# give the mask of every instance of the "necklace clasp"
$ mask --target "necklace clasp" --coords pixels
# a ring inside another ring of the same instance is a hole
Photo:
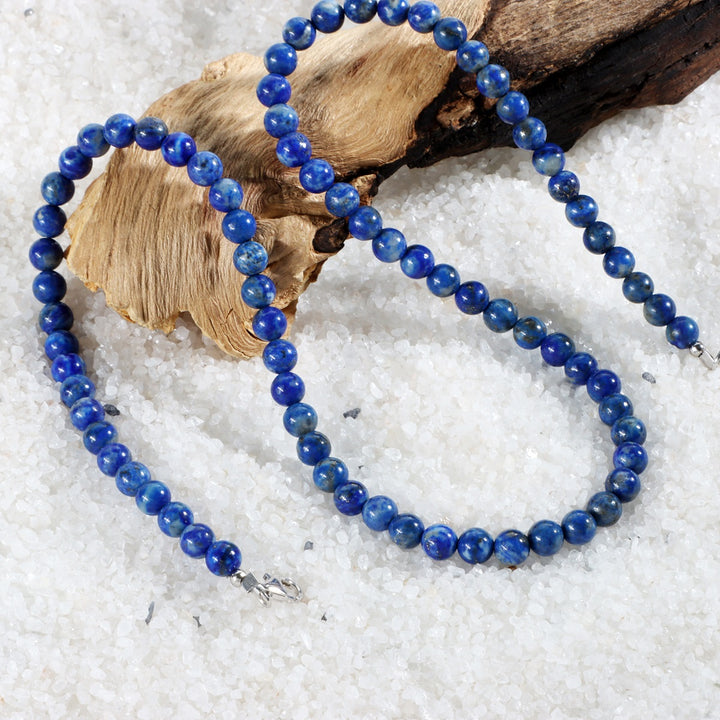
[[[713,370],[720,365],[720,352],[717,356],[713,356],[707,349],[702,342],[697,341],[690,346],[689,349],[690,353],[695,357],[699,358],[705,365],[708,369]]]
[[[295,602],[303,598],[302,589],[292,580],[288,578],[277,579],[267,574],[263,575],[263,582],[258,581],[253,573],[240,570],[231,577],[231,581],[234,586],[244,588],[248,593],[255,592],[260,603],[264,606],[268,606],[273,598]]]

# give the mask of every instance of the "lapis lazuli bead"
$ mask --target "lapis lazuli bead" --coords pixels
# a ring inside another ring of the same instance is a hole
[[[455,301],[458,308],[462,313],[473,315],[483,312],[488,306],[490,299],[487,288],[480,281],[468,281],[460,285],[455,294]]]
[[[329,493],[334,492],[335,488],[345,484],[349,481],[349,472],[345,463],[338,458],[332,457],[327,457],[316,464],[313,470],[313,482],[321,491]]]
[[[341,28],[343,24],[345,15],[342,6],[338,3],[331,0],[322,0],[313,7],[311,14],[311,20],[315,28],[319,31],[327,34],[335,32]]]
[[[130,461],[119,468],[115,476],[115,481],[117,489],[124,495],[131,497],[135,497],[140,487],[151,480],[151,475],[149,469],[142,463],[135,461]]]
[[[305,393],[305,386],[301,377],[293,372],[284,372],[277,375],[273,380],[271,386],[271,394],[274,401],[280,405],[288,407],[301,401]]]
[[[51,368],[51,375],[56,382],[62,382],[67,378],[76,375],[85,375],[86,367],[84,360],[77,353],[67,353],[69,354],[60,355],[54,359]]]
[[[135,142],[143,149],[149,151],[153,151],[160,148],[164,139],[168,134],[168,129],[165,123],[159,118],[149,116],[143,118],[137,122],[134,131]]]
[[[533,316],[530,316],[519,319],[513,327],[513,334],[515,342],[523,349],[535,349],[540,346],[547,335],[547,329],[545,325],[539,318]]]
[[[136,504],[139,510],[145,514],[153,516],[158,515],[162,509],[166,505],[171,501],[171,493],[168,487],[162,482],[150,480],[139,487],[135,497]]]
[[[414,279],[419,279],[427,277],[432,271],[435,265],[433,253],[425,245],[415,244],[408,247],[400,262],[400,266],[403,273],[407,276]]]
[[[646,321],[651,325],[660,327],[668,325],[674,318],[676,314],[676,306],[672,298],[665,294],[659,293],[651,295],[644,303],[643,312]]]
[[[326,192],[334,183],[335,174],[333,168],[326,160],[320,159],[312,159],[305,163],[300,170],[299,177],[302,187],[309,192],[316,193]]]
[[[93,423],[86,428],[83,435],[83,441],[84,445],[89,452],[96,455],[108,444],[114,442],[117,436],[117,432],[113,424],[103,421]]]
[[[562,520],[562,528],[565,540],[569,543],[575,545],[582,545],[590,542],[596,533],[597,523],[591,514],[583,510],[578,509],[569,512]]]
[[[639,475],[645,470],[648,464],[648,456],[643,446],[634,442],[626,442],[617,446],[613,455],[613,463],[616,468],[625,468],[631,470]]]
[[[366,487],[361,483],[353,481],[336,487],[334,491],[334,503],[338,511],[345,515],[352,516],[359,515],[368,499],[368,492]]]
[[[290,75],[296,69],[298,60],[295,48],[289,44],[284,42],[271,45],[266,51],[264,57],[264,64],[269,73],[284,76]]]
[[[377,11],[377,4],[376,0],[345,0],[344,7],[345,16],[351,21],[358,24],[366,23],[373,19]]]
[[[229,178],[222,178],[211,185],[209,192],[208,200],[211,206],[220,212],[226,213],[239,208],[243,200],[244,194],[241,185],[233,179]]]
[[[587,195],[578,195],[576,198],[566,204],[565,213],[567,219],[573,226],[580,227],[586,227],[595,222],[599,211],[596,203],[594,199]]]
[[[597,361],[590,353],[579,352],[572,355],[565,364],[565,374],[575,385],[585,385],[589,379],[597,371]]]
[[[91,158],[99,157],[105,154],[109,149],[110,145],[104,136],[104,126],[96,123],[92,123],[83,127],[79,132],[77,138],[77,145],[82,153]]]
[[[603,259],[603,266],[604,270],[608,276],[618,279],[627,277],[633,271],[635,264],[635,259],[632,253],[626,248],[619,246],[615,246],[606,252]]]
[[[633,412],[633,407],[632,403],[628,397],[621,393],[613,393],[603,398],[599,404],[598,412],[601,420],[605,425],[613,426],[617,420],[626,417],[631,416]]]
[[[276,148],[276,155],[279,161],[284,165],[291,168],[300,167],[311,159],[312,155],[311,145],[307,137],[303,134],[299,132],[293,132],[285,135],[278,140]]]
[[[360,206],[360,199],[359,194],[354,187],[346,183],[336,183],[326,192],[325,199],[325,204],[328,211],[333,215],[337,217],[347,217],[354,213]]]
[[[543,360],[548,364],[555,367],[565,366],[565,364],[575,352],[575,346],[572,340],[566,335],[562,333],[552,333],[542,342],[540,347]]]
[[[530,547],[528,539],[526,535],[519,531],[514,529],[510,529],[504,531],[497,536],[494,542],[494,552],[499,562],[505,565],[512,566],[516,566],[521,564],[526,560],[529,555]]]
[[[467,72],[476,73],[487,65],[489,61],[489,52],[484,43],[474,40],[470,40],[463,43],[456,51],[456,60],[458,67]]]
[[[299,124],[299,119],[296,111],[290,106],[284,103],[280,103],[270,107],[266,112],[264,116],[264,126],[267,133],[273,137],[278,139],[287,134],[297,131]]]
[[[193,514],[190,508],[183,503],[174,501],[166,504],[157,515],[159,528],[162,532],[170,537],[180,537],[186,528],[192,524],[194,520]]]
[[[60,396],[61,400],[66,407],[71,408],[79,400],[83,398],[90,398],[94,397],[95,391],[95,385],[87,376],[80,374],[67,377],[62,383],[60,391]]]
[[[609,473],[605,482],[605,487],[608,492],[612,492],[623,503],[629,502],[636,498],[641,489],[641,482],[637,474],[629,468],[618,468]]]
[[[204,187],[208,187],[222,178],[223,170],[223,166],[219,157],[214,153],[207,151],[199,151],[190,158],[187,165],[187,170],[188,176],[194,184]]]
[[[398,515],[398,508],[394,501],[389,497],[382,495],[370,497],[362,508],[362,514],[363,520],[368,528],[375,531],[384,531],[388,529],[390,522]]]
[[[283,424],[287,432],[294,437],[299,437],[315,430],[317,426],[318,418],[317,414],[313,407],[305,403],[299,402],[288,406],[283,416]]]
[[[421,540],[422,548],[429,557],[435,560],[444,560],[450,558],[454,553],[457,547],[458,538],[455,532],[449,526],[442,524],[435,524],[426,528],[423,533]]]
[[[101,449],[97,455],[97,463],[98,467],[102,473],[114,478],[116,474],[121,467],[132,460],[130,449],[123,444],[113,442],[106,445]]]
[[[60,173],[70,180],[78,180],[85,177],[90,173],[93,164],[92,159],[83,154],[77,146],[70,146],[61,152],[58,163]]]
[[[433,27],[433,37],[436,44],[439,48],[449,51],[455,51],[467,40],[467,30],[464,24],[459,19],[451,17],[446,17],[439,20]]]
[[[182,532],[179,543],[182,551],[191,558],[199,558],[204,557],[215,539],[214,532],[207,525],[200,523],[187,525]]]
[[[42,237],[55,237],[59,235],[63,232],[67,218],[65,212],[59,207],[55,205],[44,205],[37,209],[33,217],[33,226],[37,233]]]
[[[276,287],[272,280],[267,276],[262,274],[248,276],[244,281],[241,288],[241,295],[243,302],[250,307],[256,309],[266,307],[272,303],[276,295]]]
[[[547,137],[547,131],[545,125],[537,118],[530,116],[513,126],[513,140],[519,148],[527,150],[535,150],[542,146],[546,141]]]
[[[44,345],[45,353],[51,361],[60,355],[72,353],[78,353],[79,349],[79,343],[76,336],[65,330],[60,330],[51,333],[47,338]]]
[[[510,85],[510,75],[506,68],[496,64],[488,64],[477,72],[476,84],[479,91],[483,96],[491,98],[500,98],[508,92]]]
[[[616,523],[620,518],[622,514],[622,504],[614,493],[605,491],[594,494],[590,499],[587,506],[587,510],[592,516],[598,526],[603,527],[610,526]]]
[[[214,541],[207,550],[205,557],[206,566],[210,572],[217,576],[226,577],[234,575],[240,569],[242,557],[240,550],[235,544],[227,541]]]
[[[277,374],[288,372],[294,368],[297,362],[298,355],[297,350],[293,344],[286,340],[279,339],[268,343],[263,351],[263,361],[266,368],[270,371]]]
[[[46,304],[60,301],[65,296],[67,288],[66,282],[63,276],[53,270],[43,270],[34,278],[32,286],[32,291],[35,298],[40,302]]]
[[[379,0],[377,6],[377,14],[379,19],[385,24],[391,26],[398,26],[404,23],[407,18],[410,5],[408,0]]]
[[[513,329],[518,319],[518,315],[517,310],[512,302],[504,298],[492,299],[486,308],[483,312],[483,319],[487,327],[492,331],[498,333],[506,332]]]
[[[611,438],[614,444],[617,446],[627,442],[632,442],[642,445],[645,441],[647,437],[647,433],[646,428],[643,422],[634,416],[630,415],[617,420],[612,427],[611,432]]]
[[[583,234],[583,242],[586,249],[593,254],[604,254],[615,245],[615,233],[612,227],[607,223],[600,221],[595,221],[586,227]]]
[[[460,277],[458,272],[455,268],[448,264],[437,264],[426,278],[426,283],[428,288],[432,294],[438,297],[448,297],[455,294],[460,285]]]
[[[255,241],[244,241],[239,244],[235,250],[233,256],[233,263],[236,269],[241,273],[245,275],[254,275],[260,273],[266,269],[269,260],[267,252],[263,246]],[[249,227],[245,234],[249,231]]]
[[[287,21],[284,26],[282,33],[284,41],[296,50],[304,50],[310,47],[314,43],[316,36],[316,31],[311,21],[305,18],[299,17],[294,17]]]
[[[282,75],[274,73],[270,73],[260,80],[256,89],[256,95],[259,101],[268,108],[278,104],[283,104],[287,103],[291,96],[291,86],[287,79]]]
[[[395,544],[404,549],[410,549],[415,547],[420,544],[424,530],[424,526],[420,518],[412,514],[406,513],[395,515],[388,527],[388,531],[390,538]]]
[[[58,242],[53,238],[40,238],[31,245],[28,256],[31,264],[36,269],[41,271],[54,269],[61,263],[64,256],[62,248]]]
[[[119,113],[113,115],[107,119],[104,128],[104,136],[108,143],[117,148],[124,148],[129,146],[135,141],[134,133],[136,122],[131,116],[123,113]]]
[[[461,534],[458,539],[457,547],[457,551],[460,557],[466,562],[470,564],[478,564],[487,561],[492,555],[494,548],[494,542],[492,536],[483,529],[479,528],[470,528]]]
[[[642,272],[632,272],[623,280],[622,289],[623,294],[628,301],[635,303],[644,303],[653,294],[654,284],[650,276]]]
[[[411,28],[419,33],[430,33],[442,17],[441,12],[436,4],[427,0],[421,0],[412,5],[408,12],[408,22]]]
[[[538,173],[546,176],[553,177],[563,170],[565,162],[565,156],[562,150],[558,145],[551,143],[546,143],[533,152],[532,162],[535,169]]]
[[[312,431],[298,438],[296,445],[296,449],[298,457],[303,464],[314,466],[321,461],[329,457],[331,450],[331,444],[328,438],[323,434],[317,431]]]
[[[407,244],[405,236],[400,231],[393,228],[385,228],[372,240],[372,247],[375,257],[382,262],[388,263],[395,262],[401,259],[405,253],[407,248]]]
[[[380,213],[370,206],[362,206],[355,211],[348,219],[348,231],[356,238],[360,240],[371,240],[378,236],[382,229],[382,219]]]
[[[65,330],[70,330],[74,321],[74,317],[71,309],[64,302],[56,302],[45,304],[40,311],[38,317],[39,325],[42,331],[48,334],[58,331]]]
[[[558,523],[548,520],[541,520],[533,525],[527,533],[530,549],[538,555],[544,557],[551,556],[557,553],[561,548],[564,541],[564,537],[562,528]]]
[[[605,398],[615,393],[619,393],[621,389],[621,381],[617,374],[609,370],[602,369],[597,371],[588,379],[587,386],[587,392],[591,399],[599,403]]]
[[[184,167],[197,151],[195,140],[189,134],[182,132],[174,132],[165,137],[160,147],[162,156],[165,162],[174,167]]]
[[[528,117],[529,111],[529,101],[525,95],[516,91],[510,91],[498,100],[495,106],[495,111],[502,122],[512,125],[515,125],[523,121]]]
[[[697,342],[699,337],[699,329],[697,324],[692,318],[685,316],[677,316],[666,326],[666,338],[669,343],[680,349],[687,349]]]
[[[105,416],[105,411],[103,405],[92,397],[86,397],[78,400],[70,407],[70,419],[73,426],[79,430],[84,431],[94,423],[101,422]]]
[[[239,244],[247,241],[253,238],[256,232],[256,220],[252,214],[242,209],[237,209],[227,213],[223,219],[222,224],[222,230],[225,237],[231,242]]]
[[[570,171],[563,170],[548,180],[548,191],[551,197],[558,202],[567,203],[578,197],[580,186],[578,177]]]
[[[51,205],[61,205],[66,203],[74,196],[75,188],[73,181],[65,177],[59,172],[55,171],[50,173],[44,177],[41,183],[41,193],[44,200]]]

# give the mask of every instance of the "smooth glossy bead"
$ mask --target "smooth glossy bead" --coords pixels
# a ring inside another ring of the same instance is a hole
[[[328,211],[333,215],[337,217],[346,217],[352,214],[359,208],[360,202],[359,194],[354,187],[346,183],[336,183],[326,192],[325,199],[325,204]]]
[[[305,18],[299,17],[294,17],[287,21],[283,28],[282,35],[284,41],[295,49],[300,51],[308,48],[314,43],[316,36],[316,31],[311,21]]]
[[[42,331],[48,334],[58,331],[65,330],[70,330],[74,321],[74,317],[71,309],[64,303],[60,302],[45,304],[39,313],[38,318],[39,325]]]
[[[117,148],[126,148],[134,142],[134,134],[136,122],[131,116],[123,113],[111,115],[106,121],[103,134],[109,144]]]
[[[506,332],[513,329],[518,319],[518,313],[513,303],[507,299],[499,298],[491,300],[486,308],[483,312],[483,319],[487,327],[492,331],[498,333]]]
[[[264,126],[267,133],[275,138],[280,138],[287,134],[297,131],[299,124],[299,119],[296,111],[290,106],[284,103],[280,103],[270,107],[266,112],[264,118]]]
[[[463,43],[456,51],[456,63],[462,70],[472,73],[476,73],[487,65],[489,61],[489,52],[484,43],[474,40],[470,40]]]
[[[631,470],[639,475],[645,470],[648,464],[648,455],[642,445],[634,442],[626,442],[616,447],[613,457],[613,463],[616,468],[625,468]]]
[[[52,238],[40,238],[31,245],[29,252],[29,258],[30,262],[34,268],[41,271],[54,269],[61,263],[64,256],[62,248],[56,240]]]
[[[495,106],[495,110],[500,120],[511,125],[515,125],[523,121],[528,117],[529,111],[529,101],[525,95],[516,91],[510,91],[498,100]]]
[[[316,429],[318,420],[317,414],[313,407],[305,403],[299,402],[288,407],[284,413],[283,418],[283,424],[287,432],[291,435],[298,438]]]
[[[337,31],[342,27],[345,15],[342,7],[339,3],[329,0],[323,0],[315,5],[311,13],[311,20],[315,28],[319,31],[327,34]]]
[[[51,205],[61,205],[66,203],[74,196],[75,188],[73,181],[65,177],[59,172],[51,172],[42,179],[41,186],[41,193],[44,200]]]
[[[209,192],[208,200],[211,206],[220,212],[226,213],[239,208],[243,200],[244,194],[241,185],[236,181],[230,178],[222,178],[211,185]]]
[[[143,118],[137,122],[134,131],[135,141],[139,147],[150,152],[159,149],[163,141],[168,134],[168,129],[165,123],[159,118],[149,116]]]
[[[513,529],[509,529],[504,531],[497,536],[494,543],[494,552],[499,562],[505,565],[514,566],[520,565],[526,560],[529,555],[530,548],[528,538],[520,531]]]
[[[558,145],[551,143],[546,143],[533,152],[532,163],[537,172],[546,176],[555,177],[558,173],[562,171],[565,163],[565,156],[562,150]]]
[[[427,0],[421,0],[412,5],[408,12],[408,22],[411,28],[419,33],[428,33],[432,32],[435,26],[442,17],[441,12],[436,4]]]
[[[168,487],[162,482],[150,480],[139,487],[135,497],[137,507],[143,514],[154,516],[159,514],[163,507],[171,501],[171,493]]]
[[[47,338],[44,345],[45,353],[51,361],[56,359],[58,356],[73,353],[78,353],[79,349],[79,343],[76,336],[65,330],[60,330],[51,333]]]
[[[585,385],[589,379],[597,371],[597,362],[593,356],[587,353],[579,352],[572,355],[565,364],[565,374],[575,385]]]
[[[528,538],[530,549],[538,555],[544,557],[551,556],[557,553],[561,548],[564,541],[564,537],[562,528],[558,523],[548,520],[541,520],[533,525],[528,532]]]
[[[439,48],[449,51],[455,51],[467,40],[467,30],[465,26],[459,19],[451,17],[446,17],[439,20],[433,27],[433,37],[436,44]]]
[[[372,247],[375,257],[382,262],[388,263],[395,262],[401,259],[405,253],[407,248],[407,243],[404,235],[399,231],[393,228],[385,228],[372,240]]]
[[[326,192],[334,183],[335,174],[331,165],[326,161],[322,159],[312,159],[305,163],[300,170],[299,177],[302,187],[309,192],[316,193]]]
[[[622,289],[623,294],[628,301],[635,303],[644,303],[652,295],[654,288],[654,284],[650,276],[645,273],[639,272],[632,272],[623,280]]]
[[[587,391],[590,398],[596,402],[600,402],[606,397],[615,393],[619,393],[621,389],[621,381],[617,374],[609,370],[603,369],[597,371],[588,379],[587,386]]]
[[[621,393],[614,393],[608,395],[600,401],[598,410],[600,419],[606,425],[613,426],[616,421],[622,418],[631,416],[633,412],[633,407],[632,403],[628,397]]]
[[[469,281],[461,284],[455,294],[455,301],[458,308],[462,313],[473,315],[483,312],[487,307],[490,301],[489,294],[486,287],[478,281]]]
[[[222,178],[223,170],[223,166],[219,157],[214,153],[207,151],[201,151],[194,154],[189,160],[187,166],[187,171],[189,179],[195,184],[204,187],[208,187]]]
[[[116,487],[122,494],[131,497],[135,497],[140,487],[151,480],[151,475],[149,469],[142,463],[135,461],[130,461],[118,469],[115,478]]]
[[[106,445],[101,449],[97,455],[97,463],[98,467],[102,473],[114,478],[116,474],[121,467],[132,460],[131,453],[128,447],[121,443],[117,443],[113,442]]]
[[[55,237],[63,233],[66,221],[66,214],[61,208],[55,205],[45,205],[38,208],[34,214],[33,219],[33,226],[36,232],[42,237]]]
[[[82,153],[91,158],[100,157],[108,152],[110,145],[104,136],[104,126],[96,123],[92,123],[83,127],[79,132],[77,138],[77,145]]]
[[[189,134],[182,132],[176,132],[168,135],[163,140],[160,148],[162,156],[165,162],[174,167],[183,167],[187,165],[189,160],[196,154],[197,150],[196,144],[194,140]]]
[[[241,288],[241,295],[243,302],[250,307],[256,309],[266,307],[272,303],[276,295],[276,289],[275,285],[271,279],[265,275],[260,274],[248,276],[244,281]]]
[[[217,576],[226,577],[234,575],[240,569],[242,557],[239,548],[233,543],[226,541],[214,541],[207,550],[205,557],[206,565],[210,572]]]
[[[279,161],[284,165],[291,168],[300,167],[311,159],[312,155],[311,145],[307,137],[303,134],[299,132],[294,132],[283,136],[278,140],[276,148],[276,155]]]
[[[328,438],[323,434],[317,431],[312,431],[300,437],[296,444],[296,449],[298,457],[303,464],[314,466],[321,461],[329,457],[331,450],[331,444]]]
[[[407,18],[410,4],[407,0],[379,0],[377,6],[377,14],[380,20],[385,24],[391,26],[398,26],[405,22]]]
[[[101,403],[90,397],[78,399],[71,407],[70,410],[70,419],[73,426],[79,430],[84,431],[94,423],[101,422],[105,416],[105,410]]]
[[[335,488],[345,484],[349,481],[349,472],[345,463],[338,458],[331,457],[327,457],[316,464],[313,470],[313,481],[317,488],[328,493],[334,492]]]
[[[256,90],[256,95],[258,99],[264,106],[269,107],[279,104],[283,104],[287,103],[291,96],[291,85],[285,77],[279,74],[271,73],[264,77],[258,84]]]
[[[443,560],[447,559],[453,555],[457,547],[458,538],[455,532],[448,526],[441,524],[435,524],[426,528],[422,535],[421,541],[422,547],[426,554],[431,558],[435,560]]]
[[[470,564],[478,564],[487,561],[492,555],[494,548],[494,542],[492,536],[483,529],[479,528],[471,528],[462,533],[458,538],[457,551],[461,558],[466,562]]]
[[[650,296],[644,303],[643,313],[646,320],[651,325],[660,327],[668,325],[675,317],[676,313],[676,306],[673,300],[667,294],[658,293]]]
[[[263,361],[266,368],[270,371],[277,374],[288,372],[294,368],[297,362],[298,355],[297,350],[293,344],[286,340],[274,340],[266,345],[263,351]]]
[[[60,173],[70,180],[77,180],[85,177],[90,173],[93,164],[91,159],[82,153],[77,146],[71,146],[63,150],[60,155],[58,164]]]
[[[351,235],[360,240],[371,240],[378,236],[382,229],[382,219],[380,214],[373,208],[369,206],[362,206],[355,211],[348,219],[348,230]]]
[[[591,541],[596,532],[597,525],[595,519],[586,511],[577,509],[570,512],[563,518],[562,524],[562,528],[565,539],[568,543],[575,545],[582,545]]]
[[[587,506],[587,510],[593,517],[597,525],[601,527],[611,526],[619,520],[622,514],[622,504],[614,493],[605,491],[597,493],[590,498]]]
[[[586,227],[595,222],[599,211],[598,207],[595,201],[592,197],[585,195],[578,195],[575,199],[567,203],[565,210],[566,218],[573,226],[580,227]]]
[[[271,45],[266,51],[264,57],[264,64],[269,73],[284,76],[292,74],[297,66],[297,52],[293,46],[285,42]]]
[[[277,375],[272,382],[271,387],[271,394],[274,401],[280,405],[288,407],[301,401],[305,393],[305,386],[301,377],[295,373],[289,372],[284,372]]]
[[[489,64],[484,67],[477,73],[476,84],[480,93],[486,97],[491,98],[499,98],[506,94],[509,90],[510,84],[510,75],[506,68],[496,64]]]
[[[377,12],[377,4],[376,0],[345,0],[344,5],[344,11],[347,18],[351,21],[358,24],[370,22]]]
[[[199,558],[204,557],[215,539],[214,532],[205,524],[198,523],[188,525],[182,532],[179,543],[181,550],[190,557],[195,558]]]
[[[685,316],[677,316],[666,326],[666,338],[669,343],[680,349],[687,349],[699,340],[699,329],[696,323],[692,318]]]
[[[362,513],[363,520],[368,528],[375,531],[383,531],[387,530],[391,521],[397,516],[398,512],[397,506],[391,498],[383,495],[380,495],[369,498],[363,506]]]
[[[519,148],[527,150],[535,150],[542,146],[546,141],[547,137],[547,131],[544,124],[537,118],[530,116],[513,126],[513,140]]]
[[[619,246],[615,246],[607,251],[603,259],[603,268],[608,276],[618,279],[627,277],[633,271],[635,263],[635,259],[632,253],[624,247]]]
[[[420,544],[424,530],[424,526],[421,520],[417,516],[407,513],[395,515],[388,527],[388,531],[390,538],[395,544],[404,549],[410,549],[415,547]]]
[[[611,438],[614,444],[617,446],[627,442],[632,442],[642,445],[648,437],[644,423],[636,417],[630,415],[617,420],[612,427],[611,432]]]
[[[231,242],[239,244],[247,241],[253,238],[256,232],[257,227],[255,217],[250,213],[241,209],[237,209],[227,213],[223,219],[222,224],[222,230],[225,237]]]
[[[533,316],[530,316],[519,319],[513,327],[513,334],[515,342],[523,349],[535,349],[539,347],[547,335],[547,329],[545,325],[539,318]]]
[[[233,256],[233,263],[236,269],[241,273],[248,276],[260,273],[266,269],[269,260],[267,252],[263,246],[255,241],[244,241],[239,244],[235,250]]]
[[[612,227],[607,223],[600,221],[596,221],[586,227],[583,234],[583,242],[586,249],[593,254],[604,254],[615,245],[615,233]]]
[[[60,391],[60,396],[61,400],[66,407],[71,408],[79,400],[83,398],[90,398],[94,397],[95,391],[95,386],[91,380],[86,376],[81,374],[76,374],[66,378],[62,383]]]
[[[641,482],[637,474],[633,471],[627,468],[618,468],[609,473],[606,479],[605,486],[606,490],[616,495],[620,501],[624,503],[632,501],[639,493],[641,489]]]
[[[158,524],[159,528],[162,532],[170,537],[180,537],[188,526],[192,525],[194,518],[191,509],[183,503],[177,502],[168,502],[158,514]]]
[[[400,266],[403,273],[407,276],[414,279],[420,279],[428,276],[432,271],[435,265],[433,253],[425,245],[415,244],[408,247],[400,262]]]
[[[437,264],[427,277],[426,282],[428,288],[431,293],[438,297],[448,297],[455,294],[460,285],[460,277],[458,271],[450,265],[446,264]]]
[[[83,436],[83,443],[87,450],[93,454],[97,455],[103,447],[110,443],[115,442],[117,435],[117,431],[113,425],[105,421],[101,421],[90,424],[85,430]]]
[[[334,491],[334,503],[338,511],[343,514],[349,516],[354,516],[361,513],[365,504],[368,499],[368,493],[367,489],[362,483],[356,482],[351,482],[338,486]]]
[[[59,301],[65,296],[67,288],[66,282],[63,276],[52,270],[43,270],[34,279],[32,287],[33,294],[37,300],[45,304]]]
[[[54,380],[62,383],[65,379],[75,375],[85,375],[86,371],[86,365],[82,358],[77,353],[67,353],[69,354],[59,355],[54,359],[51,368],[51,374]]]
[[[549,179],[548,184],[548,191],[551,197],[558,202],[567,203],[578,197],[580,186],[579,180],[575,174],[564,170]]]

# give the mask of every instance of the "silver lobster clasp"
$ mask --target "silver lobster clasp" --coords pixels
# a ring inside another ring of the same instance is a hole
[[[258,581],[253,573],[240,570],[230,577],[233,586],[244,588],[248,593],[255,592],[262,606],[268,606],[273,598],[295,602],[303,598],[302,590],[294,581],[288,578],[277,579],[267,574],[263,574],[263,582]]]
[[[720,352],[717,356],[713,356],[708,350],[702,342],[697,341],[689,347],[690,354],[699,359],[705,364],[705,366],[709,369],[713,370],[720,365]]]

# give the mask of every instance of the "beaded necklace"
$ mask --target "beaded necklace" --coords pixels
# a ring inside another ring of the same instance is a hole
[[[94,158],[104,155],[110,147],[125,148],[135,143],[148,152],[160,150],[165,163],[186,170],[191,182],[208,189],[208,203],[223,215],[222,232],[235,246],[233,265],[243,276],[242,299],[254,312],[252,332],[265,343],[263,363],[275,376],[270,389],[274,401],[285,408],[282,421],[287,432],[297,439],[297,458],[311,468],[314,485],[332,495],[338,512],[361,517],[369,529],[387,534],[401,548],[421,547],[433,560],[445,560],[457,553],[468,564],[484,563],[494,554],[500,564],[517,567],[532,553],[553,556],[566,543],[577,546],[590,542],[598,527],[611,526],[621,518],[623,505],[637,497],[649,458],[643,446],[647,432],[613,371],[600,368],[594,356],[577,350],[567,334],[548,331],[544,321],[531,315],[521,317],[511,300],[491,297],[484,283],[474,280],[462,282],[454,266],[436,262],[432,251],[422,244],[409,244],[400,230],[384,226],[380,213],[361,202],[353,185],[335,181],[334,169],[326,160],[314,158],[309,140],[299,130],[299,116],[289,104],[291,88],[288,78],[297,67],[297,53],[313,45],[317,34],[337,32],[346,19],[364,24],[377,15],[388,26],[408,23],[415,32],[431,34],[437,47],[454,53],[458,68],[475,75],[478,91],[495,102],[496,115],[511,127],[515,145],[532,153],[533,167],[547,179],[550,196],[565,206],[566,220],[583,231],[583,242],[589,252],[603,256],[603,268],[610,277],[622,279],[622,294],[632,303],[642,304],[644,317],[652,325],[665,328],[666,340],[677,348],[687,349],[712,369],[720,363],[699,341],[698,325],[691,318],[677,315],[674,301],[666,294],[655,292],[651,276],[636,270],[632,252],[615,244],[614,228],[598,219],[599,209],[592,197],[581,194],[578,177],[566,169],[562,148],[547,141],[545,125],[530,114],[529,102],[522,93],[511,90],[508,70],[490,62],[488,48],[479,41],[467,40],[467,29],[458,18],[442,17],[438,6],[425,0],[410,5],[407,0],[346,0],[343,6],[333,0],[320,0],[312,10],[310,19],[294,17],[283,26],[283,42],[272,45],[263,56],[268,73],[257,86],[257,97],[266,108],[264,128],[276,141],[276,158],[288,168],[299,168],[300,185],[309,193],[324,194],[326,209],[334,216],[347,219],[349,233],[358,240],[370,241],[375,258],[384,263],[398,262],[407,278],[424,279],[431,295],[453,299],[461,313],[480,316],[493,333],[511,332],[518,347],[539,351],[546,364],[562,369],[571,383],[586,386],[615,447],[604,489],[590,497],[585,509],[572,509],[559,521],[539,520],[525,533],[511,527],[494,536],[477,526],[459,534],[443,523],[426,526],[417,515],[399,511],[395,501],[384,495],[371,496],[364,484],[351,479],[346,463],[331,454],[331,442],[318,428],[318,412],[304,400],[305,383],[294,371],[298,352],[284,336],[288,325],[282,311],[272,306],[277,288],[264,272],[269,260],[265,248],[255,240],[256,220],[242,207],[243,191],[238,181],[223,176],[223,163],[213,152],[198,150],[192,137],[184,132],[170,132],[161,118],[147,117],[137,121],[125,114],[115,114],[103,124],[88,124],[79,131],[76,144],[60,153],[59,170],[44,177],[40,191],[46,203],[35,212],[32,224],[41,237],[29,249],[30,262],[39,272],[33,282],[33,294],[43,305],[38,316],[53,379],[60,384],[60,398],[102,473],[113,478],[120,493],[133,498],[141,512],[156,517],[161,532],[178,539],[182,550],[192,558],[203,558],[209,571],[255,593],[264,605],[274,597],[296,600],[303,595],[295,582],[265,575],[262,582],[241,568],[241,552],[235,543],[217,539],[209,526],[196,522],[189,506],[173,500],[168,486],[152,477],[147,467],[132,458],[97,398],[72,330],[73,313],[65,303],[66,281],[56,270],[64,255],[56,238],[63,232],[67,218],[61,207],[74,196],[76,181],[90,174]]]

